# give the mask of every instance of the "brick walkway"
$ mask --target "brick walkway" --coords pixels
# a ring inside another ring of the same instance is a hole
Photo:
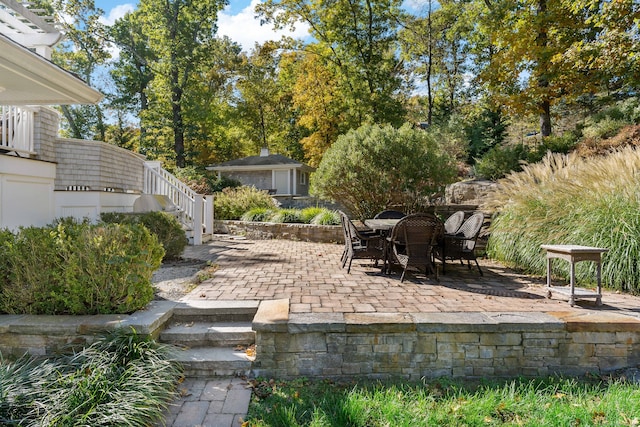
[[[488,260],[479,260],[485,276],[480,276],[474,265],[471,270],[455,262],[447,262],[446,275],[440,274],[438,281],[423,274],[409,274],[401,284],[398,274],[384,275],[369,260],[354,260],[350,275],[339,265],[343,245],[275,240],[252,241],[226,236],[216,236],[215,240],[205,245],[186,248],[185,257],[210,260],[220,267],[211,278],[206,280],[188,295],[184,299],[241,300],[290,299],[290,313],[322,313],[333,312],[356,313],[385,313],[525,311],[624,310],[636,311],[640,309],[640,298],[611,292],[603,293],[603,307],[595,307],[593,299],[580,301],[572,309],[562,296],[546,299],[546,278],[522,275]]]

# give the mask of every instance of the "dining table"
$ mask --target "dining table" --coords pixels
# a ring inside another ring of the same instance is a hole
[[[381,235],[383,244],[383,257],[382,274],[389,273],[391,260],[391,250],[389,238],[393,228],[401,219],[365,219],[364,224],[371,229],[378,232]]]

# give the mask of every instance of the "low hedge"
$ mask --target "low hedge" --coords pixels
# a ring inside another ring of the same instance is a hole
[[[143,225],[153,234],[157,237],[165,252],[163,260],[171,260],[180,258],[188,242],[185,232],[176,217],[165,212],[155,211],[157,212],[135,213],[122,213],[110,212],[101,214],[101,220],[106,223],[135,224],[139,224]]]
[[[45,227],[34,227],[22,228],[15,234],[4,230],[0,234],[0,312],[12,314],[70,314],[77,315],[100,314],[125,314],[144,308],[153,298],[152,274],[160,265],[164,251],[157,238],[142,225],[132,224],[100,224],[78,223],[67,220]]]

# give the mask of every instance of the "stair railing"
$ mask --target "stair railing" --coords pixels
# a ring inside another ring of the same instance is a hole
[[[143,192],[146,194],[155,194],[167,196],[180,210],[182,222],[193,232],[193,244],[196,245],[202,244],[203,233],[212,233],[213,223],[213,197],[198,194],[172,174],[162,168],[160,162],[154,161],[148,161],[144,163],[144,177]]]

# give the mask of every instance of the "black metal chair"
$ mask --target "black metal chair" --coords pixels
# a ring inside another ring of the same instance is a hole
[[[438,239],[442,236],[444,226],[441,220],[434,215],[423,213],[405,215],[394,227],[389,238],[390,251],[393,258],[403,269],[401,279],[401,283],[403,281],[407,270],[412,267],[419,270],[422,266],[426,274],[434,273],[437,280],[437,270],[433,263],[432,250],[437,244]]]
[[[443,273],[445,272],[445,265],[446,259],[454,260],[459,259],[462,265],[466,259],[471,270],[471,261],[474,261],[479,271],[480,275],[483,275],[475,254],[475,248],[478,236],[484,222],[484,213],[477,212],[466,219],[457,231],[455,235],[445,235],[442,244],[437,247],[434,251],[434,256],[442,261]]]
[[[378,213],[374,216],[374,219],[400,219],[406,216],[406,214],[402,212],[394,210],[385,210]]]
[[[345,213],[340,211],[341,222],[343,230],[345,245],[341,260],[343,269],[348,263],[348,272],[349,274],[353,259],[370,259],[376,262],[383,258],[383,250],[382,239],[380,235],[371,231],[368,232],[359,230],[353,223]]]

